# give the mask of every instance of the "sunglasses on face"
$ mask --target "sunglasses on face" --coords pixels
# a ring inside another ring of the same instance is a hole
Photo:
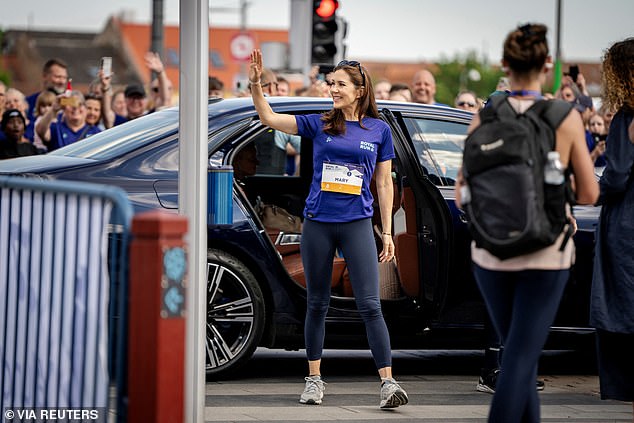
[[[474,107],[477,105],[471,102],[463,101],[461,101],[457,103],[457,105],[462,107],[466,105],[466,106],[470,107]]]
[[[348,66],[357,67],[362,77],[362,86],[365,87],[366,85],[365,80],[365,76],[361,66],[360,62],[356,61],[353,61],[343,60],[339,62],[335,68],[335,70],[336,70],[344,66]]]

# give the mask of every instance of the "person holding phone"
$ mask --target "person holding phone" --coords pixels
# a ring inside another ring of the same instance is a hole
[[[588,92],[584,75],[580,71],[579,66],[575,64],[570,65],[568,72],[564,72],[564,75],[570,84],[574,84],[576,88],[580,91],[581,94],[588,96],[589,94]]]
[[[49,152],[73,143],[102,131],[98,127],[91,125],[86,122],[87,111],[83,94],[78,91],[72,91],[68,97],[64,94],[56,97],[53,107],[49,108],[36,125],[35,129],[47,148]],[[56,121],[53,121],[60,110],[63,110],[61,118]],[[64,97],[66,106],[62,106],[60,101]]]
[[[591,157],[596,167],[604,167],[606,164],[604,156],[606,148],[607,131],[603,117],[598,113],[596,112],[590,117],[588,125],[591,136],[594,142],[594,146],[590,150]]]
[[[378,262],[388,262],[394,258],[391,215],[393,196],[393,187],[391,173],[391,159],[395,157],[390,128],[379,117],[370,76],[362,65],[355,61],[341,61],[330,75],[327,81],[334,108],[323,114],[295,115],[274,112],[262,93],[262,53],[255,49],[250,57],[249,78],[254,105],[262,123],[274,129],[311,139],[313,147],[313,175],[305,208],[301,250],[302,262],[306,273],[307,307],[304,333],[309,370],[300,404],[321,404],[325,386],[320,369],[324,339],[326,314],[329,308],[332,266],[336,250],[341,250],[346,260],[358,310],[365,324],[369,344],[381,381],[380,408],[395,408],[408,402],[408,395],[392,377],[392,361],[389,334],[382,314],[379,296]],[[378,258],[372,224],[373,202],[370,185],[374,173],[381,217],[381,237],[383,246]]]

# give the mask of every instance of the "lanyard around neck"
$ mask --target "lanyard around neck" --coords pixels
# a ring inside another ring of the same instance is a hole
[[[541,92],[536,90],[514,90],[509,93],[509,96],[523,96],[521,97],[530,96],[537,98],[535,99],[540,99],[543,97]]]

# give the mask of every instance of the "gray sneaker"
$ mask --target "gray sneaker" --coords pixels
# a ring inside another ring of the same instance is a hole
[[[321,404],[326,383],[322,381],[320,376],[314,376],[312,377],[305,377],[306,384],[303,393],[301,394],[299,402],[303,404],[312,404],[317,405]]]
[[[408,395],[393,378],[383,380],[381,387],[381,395],[380,408],[384,409],[391,408],[395,408],[408,403]]]

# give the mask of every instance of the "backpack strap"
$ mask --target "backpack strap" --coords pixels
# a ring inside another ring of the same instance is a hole
[[[555,132],[562,122],[568,115],[574,106],[570,103],[562,100],[554,99],[550,100],[539,100],[529,109],[535,113]],[[566,182],[565,194],[566,200],[569,204],[574,204],[574,194],[570,185],[570,180],[571,168],[570,166],[565,170]],[[566,245],[574,234],[573,225],[568,221],[564,237],[559,247],[559,251],[564,251]]]
[[[551,100],[540,100],[535,102],[533,106],[529,109],[535,113],[555,131],[570,112],[574,106],[570,103],[562,100],[553,99]]]
[[[486,105],[479,113],[481,124],[495,120],[499,115],[506,115],[509,117],[515,117],[516,113],[508,101],[508,94],[504,93],[505,94],[497,94],[490,97],[486,103]]]

